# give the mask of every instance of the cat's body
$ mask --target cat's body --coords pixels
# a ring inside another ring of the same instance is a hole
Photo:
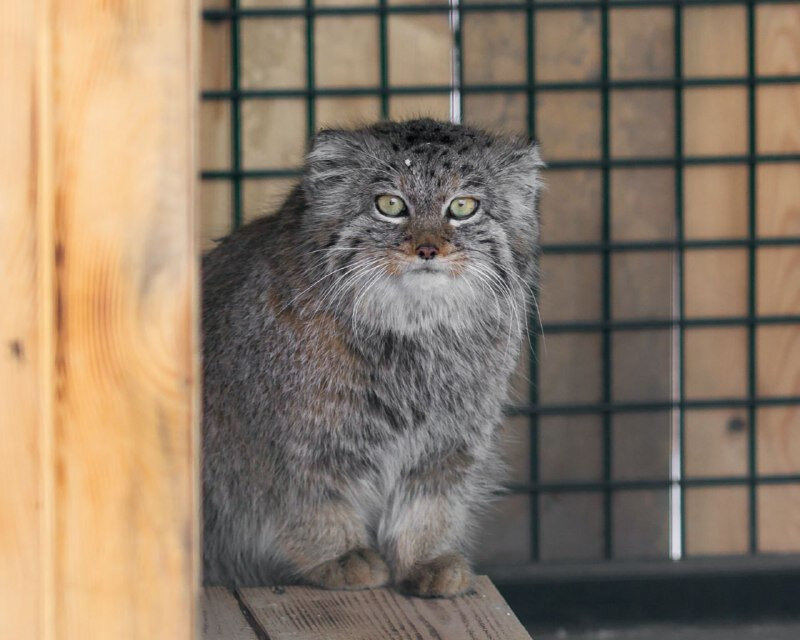
[[[275,216],[255,221],[223,241],[203,261],[205,582],[250,585],[303,580],[326,587],[359,588],[393,581],[412,593],[447,596],[465,590],[470,570],[461,556],[468,546],[471,515],[487,501],[498,480],[497,432],[508,379],[517,357],[532,277],[537,234],[535,207],[538,155],[528,143],[495,139],[470,129],[429,121],[415,121],[352,132],[326,132],[315,141],[302,182]],[[376,196],[395,193],[409,205],[405,215],[389,218],[376,209]],[[448,203],[458,195],[476,196],[478,211],[465,220],[449,217]]]

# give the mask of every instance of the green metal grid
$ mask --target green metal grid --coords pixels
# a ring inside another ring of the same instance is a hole
[[[536,138],[536,97],[539,91],[599,91],[601,98],[601,158],[565,160],[549,163],[550,169],[598,169],[602,177],[602,229],[600,242],[544,244],[542,251],[547,254],[593,254],[601,257],[603,305],[600,321],[545,323],[544,333],[595,332],[602,337],[602,397],[600,403],[540,405],[538,391],[538,363],[539,337],[534,333],[531,346],[529,403],[506,408],[509,415],[528,415],[531,438],[529,483],[510,486],[511,491],[531,495],[531,560],[540,559],[539,498],[544,493],[599,492],[603,497],[605,559],[613,559],[613,496],[617,490],[677,490],[680,514],[679,550],[685,550],[686,520],[684,492],[687,487],[745,486],[748,490],[749,553],[758,554],[758,486],[800,484],[800,474],[759,474],[757,467],[757,409],[767,407],[800,405],[800,395],[759,397],[757,393],[757,328],[766,325],[800,325],[800,315],[758,316],[756,302],[757,269],[756,250],[762,247],[800,247],[800,236],[765,237],[757,235],[757,167],[767,163],[800,163],[800,153],[758,154],[756,134],[756,90],[758,86],[799,84],[800,75],[765,76],[756,74],[755,7],[764,4],[798,4],[798,0],[586,0],[545,1],[525,0],[501,3],[459,2],[416,5],[390,4],[385,0],[365,6],[319,7],[309,0],[297,7],[240,7],[238,0],[229,0],[228,9],[206,9],[205,21],[230,21],[230,89],[203,91],[202,99],[230,101],[231,159],[230,170],[202,171],[203,180],[229,180],[232,188],[232,226],[242,224],[242,182],[251,179],[298,177],[300,168],[244,169],[242,165],[241,102],[299,97],[306,100],[308,136],[315,132],[316,98],[323,96],[379,96],[381,117],[388,117],[391,96],[450,94],[457,88],[459,113],[463,118],[465,94],[519,93],[527,96],[527,134]],[[683,213],[683,167],[701,165],[743,165],[748,167],[748,232],[746,238],[685,239]],[[611,205],[610,182],[613,168],[664,167],[675,168],[675,239],[631,242],[613,241],[610,233]],[[387,22],[391,14],[449,14],[452,19],[455,73],[452,85],[392,86],[389,81]],[[625,7],[669,7],[674,11],[674,76],[632,80],[612,80],[609,73],[609,10]],[[615,331],[671,329],[678,338],[677,398],[659,401],[629,402],[612,400],[612,341]],[[379,35],[379,86],[317,88],[314,73],[314,28],[316,16],[377,15]],[[683,76],[682,42],[682,17],[685,6],[745,6],[747,14],[747,76],[739,77],[687,78]],[[293,89],[263,87],[243,90],[239,84],[241,20],[290,18],[304,17],[306,26],[306,87]],[[535,71],[536,17],[540,12],[597,9],[601,19],[601,72],[599,80],[538,82]],[[526,22],[527,67],[525,83],[465,84],[462,64],[465,45],[460,25],[464,12],[519,12]],[[720,87],[743,86],[748,91],[748,150],[745,155],[685,156],[683,148],[683,90],[688,87]],[[676,412],[680,467],[668,480],[614,480],[612,470],[612,417],[625,412]],[[685,398],[685,330],[690,327],[720,327],[741,326],[747,330],[747,393],[740,397],[693,399]],[[636,89],[673,89],[675,112],[675,154],[664,157],[614,158],[610,150],[610,92]],[[611,318],[611,256],[628,251],[674,251],[677,279],[675,316],[669,318],[625,320]],[[687,478],[685,471],[685,411],[696,408],[745,408],[748,416],[747,475]],[[707,249],[747,249],[749,283],[746,316],[685,318],[685,252]],[[544,415],[583,415],[602,416],[602,481],[594,482],[545,483],[540,481],[539,418]]]

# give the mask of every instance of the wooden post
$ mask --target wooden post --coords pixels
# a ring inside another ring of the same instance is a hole
[[[197,4],[193,1],[0,0],[0,425],[0,638],[155,638],[188,639],[194,636],[198,568],[197,413],[197,267],[194,225]]]

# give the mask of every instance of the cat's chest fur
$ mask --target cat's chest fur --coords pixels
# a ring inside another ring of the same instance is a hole
[[[386,436],[389,451],[398,440],[408,452],[416,451],[417,455],[407,459],[423,457],[487,438],[504,397],[509,355],[490,348],[478,336],[466,337],[448,336],[441,333],[426,333],[421,335],[403,336],[388,334],[368,340],[359,347],[368,373],[366,383],[360,393],[360,414],[363,420]]]

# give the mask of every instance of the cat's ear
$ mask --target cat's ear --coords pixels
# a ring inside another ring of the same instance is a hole
[[[518,138],[514,140],[501,159],[500,164],[508,176],[516,183],[520,183],[526,188],[537,193],[541,185],[540,170],[546,166],[541,157],[538,143],[534,140],[527,138]]]
[[[318,132],[311,141],[310,147],[306,156],[303,179],[304,190],[312,197],[317,197],[343,181],[352,170],[354,154],[357,150],[358,144],[353,131],[326,129]]]
[[[535,140],[528,138],[517,138],[514,142],[508,158],[510,164],[523,172],[532,173],[536,173],[545,166],[539,150],[539,144]]]

